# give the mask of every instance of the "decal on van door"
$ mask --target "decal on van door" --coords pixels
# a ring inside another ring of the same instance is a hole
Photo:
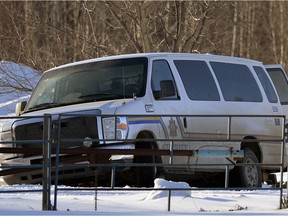
[[[276,106],[272,106],[273,113],[274,112],[279,112],[278,107]]]
[[[176,137],[177,135],[177,130],[178,128],[174,119],[171,117],[171,119],[169,121],[169,126],[168,126],[170,134],[169,132],[169,135],[172,137]]]
[[[153,117],[154,116],[149,117],[144,116],[142,117],[128,117],[129,125],[145,125],[151,128],[151,125],[155,124],[159,125],[163,132],[165,138],[168,138],[168,132],[162,118],[157,116]]]

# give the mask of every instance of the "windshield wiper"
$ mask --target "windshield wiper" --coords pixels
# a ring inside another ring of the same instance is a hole
[[[29,111],[39,109],[51,108],[54,107],[63,105],[60,103],[41,103],[43,104],[39,104],[32,107],[28,109]]]
[[[91,101],[99,101],[109,99],[119,99],[123,98],[123,95],[121,94],[105,93],[93,93],[95,94],[91,93],[93,94],[89,94],[78,97],[80,99],[85,99]]]
[[[112,94],[108,93],[94,93],[90,94],[84,95],[77,97],[80,98],[88,98],[93,97],[100,96],[100,97],[109,95],[109,96]]]

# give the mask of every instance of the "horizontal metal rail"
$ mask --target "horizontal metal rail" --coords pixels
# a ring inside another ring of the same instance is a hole
[[[190,114],[102,114],[104,113],[98,114],[85,114],[78,112],[76,113],[59,113],[59,118],[62,118],[62,116],[67,116],[74,117],[72,116],[92,117],[96,116],[97,117],[201,117],[199,118],[206,117],[222,117],[220,118],[227,117],[249,117],[247,118],[254,117],[258,118],[257,117],[261,118],[265,117],[270,118],[270,117],[277,118],[284,118],[285,120],[285,115],[272,115],[246,114],[232,114],[228,115],[224,114],[194,114],[196,115]]]
[[[80,148],[74,148],[72,149],[64,148],[60,149],[61,153],[66,154],[93,154],[98,155],[96,154],[105,155],[132,155],[130,154],[136,155],[140,155],[145,156],[149,155],[153,156],[170,155],[170,150],[152,149],[114,149]],[[205,157],[205,156],[209,157],[213,156],[212,153],[215,153],[215,156],[219,155],[220,156],[231,157],[235,156],[236,157],[243,157],[243,150],[186,150],[173,150],[173,155],[178,156]],[[23,153],[42,154],[42,148],[14,148],[9,147],[5,148],[0,148],[0,153]],[[55,154],[57,149],[53,148],[51,150],[51,154]],[[207,152],[207,154],[204,153]]]

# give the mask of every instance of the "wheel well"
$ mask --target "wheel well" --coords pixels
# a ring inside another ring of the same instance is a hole
[[[243,149],[247,147],[249,148],[254,152],[260,163],[262,162],[262,152],[260,146],[259,148],[259,144],[255,137],[245,137],[241,144],[241,149]],[[255,140],[253,141],[250,140]],[[245,141],[246,140],[248,141]]]
[[[159,148],[156,142],[154,141],[153,140],[155,138],[151,131],[141,131],[137,136],[136,140],[137,139],[144,139],[144,141],[138,142],[135,143],[135,149],[153,149],[158,150]],[[155,156],[154,158],[156,163],[161,163],[162,165],[162,157],[160,156]],[[150,141],[145,142],[145,139],[149,139]],[[151,140],[152,139],[152,142]]]
[[[144,146],[142,145],[146,145],[145,146],[145,148],[150,149],[158,149],[158,147],[156,143],[154,142],[156,141],[151,141],[147,142],[143,141],[144,142],[136,142],[135,146],[136,150],[138,148],[143,148]],[[154,137],[152,133],[148,131],[142,131],[138,134],[136,139],[154,139]]]

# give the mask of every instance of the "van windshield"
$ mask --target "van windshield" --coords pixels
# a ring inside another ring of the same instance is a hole
[[[56,69],[44,73],[36,87],[25,109],[25,112],[49,108],[74,104],[99,101],[120,99],[140,97],[144,96],[146,87],[147,62],[148,62],[147,58],[131,58],[127,59],[123,59],[86,63]]]

